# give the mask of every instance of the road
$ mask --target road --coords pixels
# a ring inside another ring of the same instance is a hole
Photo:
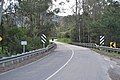
[[[3,73],[0,74],[0,80],[110,80],[109,76],[107,72],[110,67],[110,62],[104,59],[104,57],[100,55],[95,52],[90,50],[91,49],[81,47],[57,42],[57,49],[56,49],[50,54],[41,59],[26,65],[16,69]]]

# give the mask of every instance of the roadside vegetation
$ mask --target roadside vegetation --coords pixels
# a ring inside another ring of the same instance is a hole
[[[105,56],[113,57],[119,59],[120,59],[120,53],[110,52],[103,51],[96,49],[91,49],[94,51],[102,55],[107,55]]]
[[[20,43],[24,40],[28,42],[28,44],[26,47],[26,51],[42,48],[42,43],[40,38],[41,34],[45,34],[48,37],[57,37],[59,41],[67,43],[73,42],[90,43],[94,43],[99,44],[99,37],[102,35],[106,36],[105,37],[105,46],[109,46],[110,41],[111,42],[117,42],[117,47],[120,47],[120,3],[119,1],[111,0],[86,0],[81,2],[81,0],[76,0],[78,4],[72,7],[78,6],[76,11],[75,12],[75,8],[71,8],[74,13],[75,14],[63,17],[55,15],[55,13],[59,13],[61,9],[57,8],[51,11],[49,8],[52,8],[52,0],[17,0],[19,1],[19,5],[14,4],[10,1],[9,0],[10,5],[2,12],[4,12],[2,18],[2,24],[0,28],[0,34],[3,38],[3,40],[0,44],[0,56],[1,54],[1,50],[2,44],[4,47],[4,55],[7,56],[19,53],[22,53],[22,47]],[[53,18],[56,16],[58,18]],[[83,11],[80,14],[79,12]],[[49,43],[48,41],[46,45]],[[76,12],[77,11],[78,15]],[[61,19],[56,19],[59,18]]]
[[[103,46],[109,46],[110,42],[117,42],[117,47],[120,47],[120,15],[120,2],[112,0],[85,0],[85,1],[83,0],[82,4],[83,12],[82,14],[76,14],[68,16],[62,18],[58,24],[56,24],[57,26],[56,34],[57,33],[59,38],[69,38],[74,42],[89,43],[95,43],[99,45],[99,40],[101,35],[105,36],[105,42],[104,40],[105,45]],[[81,10],[81,6],[80,8],[78,4],[78,11],[79,10]],[[79,2],[77,3],[80,4]],[[80,28],[80,31],[79,30]],[[80,33],[80,36],[79,34]]]
[[[59,42],[70,43],[72,42],[71,39],[67,38],[58,38],[57,41]]]
[[[45,34],[48,38],[49,37],[53,26],[54,25],[51,19],[51,18],[54,14],[51,12],[47,11],[51,2],[51,0],[18,0],[19,2],[18,4],[14,4],[11,0],[10,1],[8,0],[9,5],[3,10],[2,23],[0,27],[0,37],[4,38],[3,39],[1,43],[0,41],[0,57],[2,53],[2,44],[3,46],[3,52],[4,52],[3,56],[8,56],[13,55],[18,53],[22,53],[22,48],[21,41],[27,41],[26,51],[30,51],[36,49],[42,48],[41,35],[41,34]],[[47,46],[49,42],[47,42],[46,45]],[[6,6],[5,3],[4,5]],[[49,41],[48,39],[47,41]]]

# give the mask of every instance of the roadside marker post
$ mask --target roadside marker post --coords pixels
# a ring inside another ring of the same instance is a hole
[[[116,42],[110,42],[110,48],[116,48]]]
[[[2,47],[0,48],[2,48],[1,52],[1,56],[4,57],[4,51],[3,47],[4,49],[3,44],[3,39],[0,35],[0,40]]]
[[[100,44],[101,46],[104,45],[104,36],[100,36]]]
[[[45,43],[47,42],[47,38],[45,34],[42,34],[41,37],[41,41],[43,44],[43,48],[45,48]]]
[[[21,41],[21,45],[23,46],[23,53],[25,53],[25,46],[27,45],[27,41]]]
[[[0,43],[3,39],[0,35]]]

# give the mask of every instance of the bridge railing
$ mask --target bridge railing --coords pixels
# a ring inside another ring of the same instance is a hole
[[[112,48],[105,46],[100,46],[94,43],[84,43],[72,42],[71,44],[80,46],[89,48],[93,48],[98,49],[102,51],[111,52],[120,53],[120,48]]]
[[[30,52],[26,52],[21,54],[13,55],[10,57],[4,57],[0,59],[0,68],[3,67],[9,66],[14,64],[17,63],[21,62],[25,60],[27,60],[32,57],[39,55],[43,55],[43,54],[51,49],[55,46],[55,43],[53,43],[49,45],[45,48],[40,49],[31,51]]]

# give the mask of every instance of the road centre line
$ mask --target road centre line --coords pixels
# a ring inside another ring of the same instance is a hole
[[[74,55],[74,50],[71,49],[72,53],[72,54],[69,60],[60,68],[50,76],[44,80],[49,80],[50,79],[63,69],[72,59]]]

